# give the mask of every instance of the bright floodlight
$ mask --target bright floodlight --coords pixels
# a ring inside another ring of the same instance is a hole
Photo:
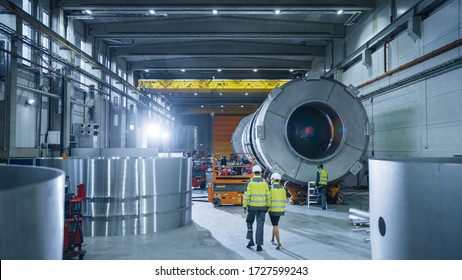
[[[154,124],[152,124],[147,127],[147,132],[150,137],[158,137],[160,135],[161,131],[159,126]]]
[[[168,132],[164,132],[166,131],[162,132],[162,133],[161,135],[162,139],[166,140],[170,137],[169,136]]]

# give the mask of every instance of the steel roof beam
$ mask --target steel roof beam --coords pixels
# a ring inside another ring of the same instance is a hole
[[[186,56],[208,55],[211,56],[234,56],[232,55],[249,56],[255,55],[262,56],[325,56],[325,46],[306,46],[285,44],[249,42],[210,41],[194,41],[196,42],[157,44],[152,44],[140,45],[128,48],[113,48],[113,55],[122,57],[139,56],[166,55],[174,57],[179,55]]]
[[[148,20],[112,23],[90,24],[88,27],[88,35],[100,38],[165,38],[176,39],[183,38],[206,39],[241,39],[245,40],[258,39],[292,39],[296,38],[305,39],[313,38],[320,39],[344,38],[346,30],[342,24],[323,23],[291,20],[281,20],[257,18],[235,17],[222,17],[207,16],[209,17],[183,18],[164,18],[153,20]]]
[[[351,10],[358,11],[366,11],[375,8],[375,0],[358,0],[354,1],[348,0],[268,0],[264,1],[258,0],[198,0],[194,1],[186,0],[154,1],[150,0],[113,0],[109,1],[103,0],[59,0],[57,5],[66,10],[90,9],[93,10],[132,10],[149,9],[188,10],[209,10],[213,9],[222,10],[255,10],[255,11],[280,9],[283,10],[296,10],[305,9],[311,11],[333,11],[340,9],[347,11]]]

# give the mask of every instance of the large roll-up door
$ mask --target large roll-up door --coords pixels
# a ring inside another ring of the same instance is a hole
[[[229,154],[234,152],[231,145],[231,140],[232,134],[236,128],[240,121],[244,116],[214,116],[212,122],[212,148],[214,153],[220,153]]]

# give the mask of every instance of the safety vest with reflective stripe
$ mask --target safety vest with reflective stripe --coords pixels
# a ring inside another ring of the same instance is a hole
[[[327,185],[328,179],[328,174],[327,170],[323,169],[318,169],[319,177],[319,185]]]
[[[250,179],[247,185],[246,190],[244,194],[244,201],[243,206],[244,208],[249,207],[250,209],[266,211],[270,204],[270,196],[269,187],[267,183],[259,176],[254,176],[254,178]]]
[[[280,182],[275,182],[272,186],[270,190],[271,202],[269,209],[269,214],[273,216],[279,216],[284,215],[285,211],[285,206],[287,197],[286,196],[286,190],[278,183]]]

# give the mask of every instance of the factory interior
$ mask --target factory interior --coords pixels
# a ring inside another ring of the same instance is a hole
[[[0,218],[0,260],[440,260],[462,260],[462,187],[462,0],[174,0],[166,1],[130,0],[0,0]],[[247,218],[264,207],[263,244],[250,245],[248,235],[259,231],[259,213],[249,232]],[[258,207],[256,186],[268,182],[266,205]],[[272,211],[283,201],[275,243]],[[274,198],[281,187],[285,200]]]

